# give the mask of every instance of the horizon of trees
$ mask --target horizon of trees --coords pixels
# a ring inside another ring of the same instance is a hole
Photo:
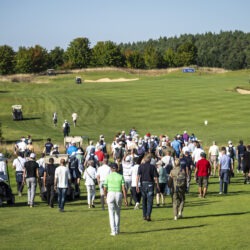
[[[157,69],[173,67],[180,67],[194,65],[202,67],[214,67],[232,70],[246,69],[250,67],[250,33],[246,33],[237,30],[235,31],[222,31],[218,34],[208,32],[204,34],[184,34],[177,37],[161,37],[155,40],[141,41],[137,42],[116,44],[111,41],[100,41],[91,49],[89,38],[81,37],[72,40],[66,50],[56,47],[48,52],[46,49],[39,45],[32,47],[19,47],[18,51],[14,51],[12,47],[7,45],[0,46],[0,74],[3,75],[17,73],[40,73],[46,71],[49,67],[58,70],[94,67],[108,67],[106,66],[133,68],[134,69]]]

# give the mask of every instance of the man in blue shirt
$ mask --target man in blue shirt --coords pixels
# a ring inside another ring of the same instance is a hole
[[[179,140],[177,140],[177,137],[174,137],[174,139],[171,144],[172,147],[174,148],[176,157],[179,158],[179,157],[181,150],[181,144]]]
[[[219,194],[223,194],[221,193],[227,194],[229,181],[231,168],[231,159],[226,153],[226,149],[227,148],[223,147],[221,149],[221,156],[219,162],[219,167],[220,185],[220,190]],[[224,186],[224,191],[223,189]]]

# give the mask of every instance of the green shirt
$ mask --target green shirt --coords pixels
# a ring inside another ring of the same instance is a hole
[[[104,183],[104,186],[107,188],[108,192],[121,192],[122,190],[122,185],[124,185],[124,180],[123,175],[121,175],[116,172],[111,172],[113,173],[109,174]]]

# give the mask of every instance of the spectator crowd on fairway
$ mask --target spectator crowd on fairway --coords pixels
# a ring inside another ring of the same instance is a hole
[[[243,174],[245,184],[249,184],[250,174],[250,145],[245,146],[241,139],[238,145],[234,146],[232,141],[228,141],[227,145],[219,148],[214,140],[205,154],[201,141],[196,138],[194,133],[190,134],[186,131],[171,138],[166,135],[157,136],[147,132],[144,136],[140,136],[134,127],[127,134],[124,130],[116,134],[112,142],[107,145],[104,135],[100,135],[97,141],[90,140],[86,148],[78,146],[74,140],[65,148],[61,148],[48,137],[42,152],[35,152],[31,136],[27,138],[22,137],[15,145],[15,151],[16,157],[13,161],[12,165],[16,172],[16,179],[18,196],[22,196],[24,185],[27,184],[27,202],[30,207],[34,206],[37,182],[39,187],[41,197],[53,209],[55,196],[58,196],[59,211],[64,212],[65,199],[71,199],[80,198],[80,181],[84,180],[87,192],[87,202],[89,210],[95,208],[96,190],[96,185],[99,185],[101,206],[104,211],[107,203],[111,214],[116,211],[119,219],[122,194],[128,199],[128,205],[133,205],[135,210],[142,206],[142,218],[150,222],[155,192],[156,207],[165,206],[165,196],[172,195],[173,216],[175,220],[182,218],[185,200],[185,195],[189,193],[190,183],[193,178],[198,187],[198,198],[205,198],[208,194],[209,177],[219,177],[218,194],[223,195],[228,193],[228,185],[235,172]],[[0,162],[0,176],[6,175],[6,160],[1,153]],[[111,226],[113,236],[117,234],[120,226],[115,224]],[[66,158],[55,164],[55,158],[65,153]],[[120,184],[113,184],[113,179],[107,177],[111,174]],[[63,127],[65,137],[69,131],[65,131],[67,121],[65,120]],[[109,189],[113,191],[112,202],[111,195],[107,196]],[[42,156],[38,160],[36,153]],[[76,115],[73,119],[76,125]],[[113,217],[112,222],[116,223]],[[55,120],[56,113],[53,117]],[[122,177],[117,176],[116,173]]]

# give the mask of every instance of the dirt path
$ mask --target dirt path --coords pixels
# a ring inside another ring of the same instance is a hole
[[[120,78],[116,79],[104,78],[100,78],[102,79],[94,80],[84,80],[84,82],[120,82],[135,81],[139,79],[137,78],[132,79]]]

